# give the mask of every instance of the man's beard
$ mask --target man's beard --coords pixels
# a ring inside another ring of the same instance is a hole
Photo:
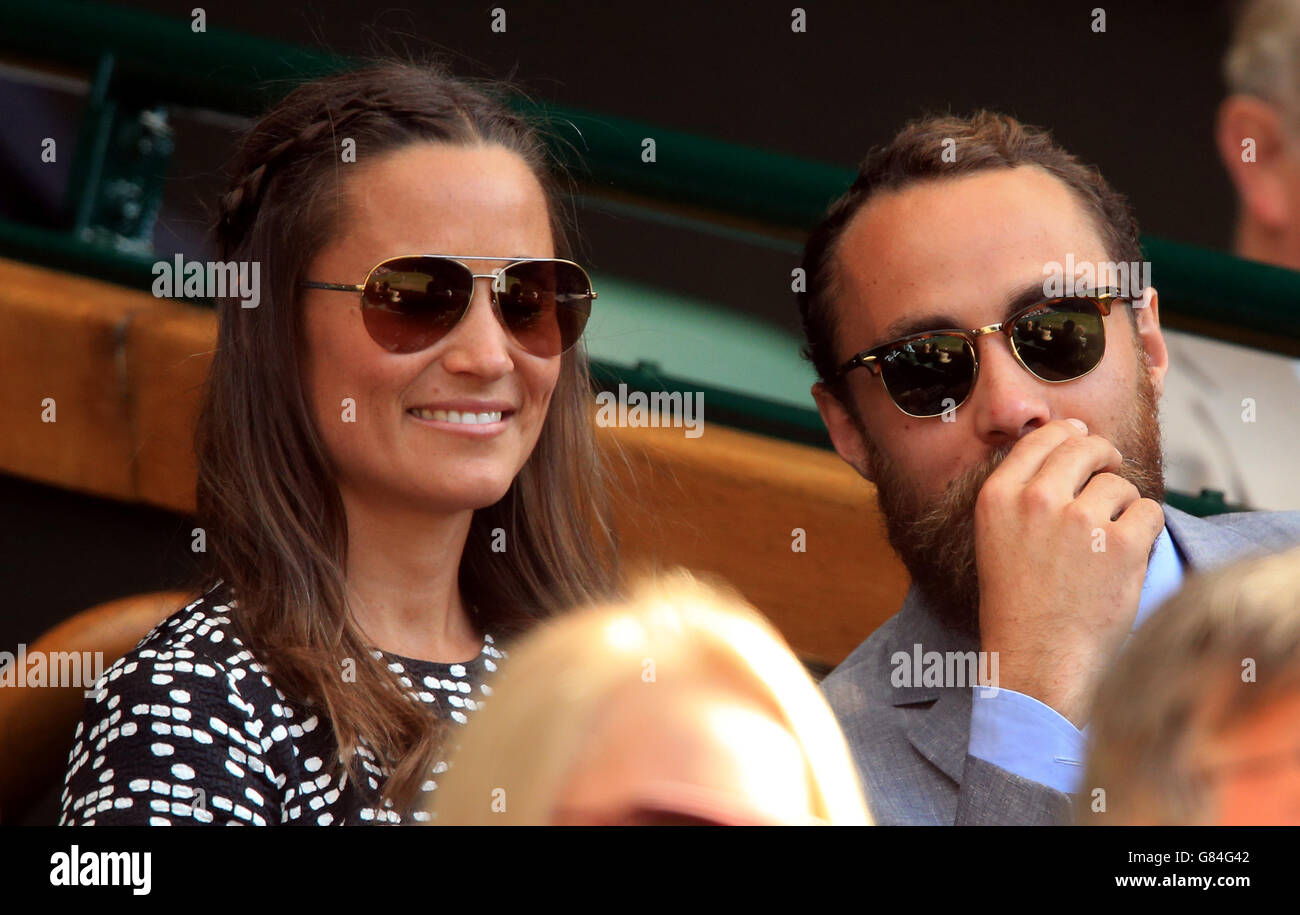
[[[979,590],[975,546],[975,504],[980,491],[987,478],[1015,444],[1004,445],[951,481],[941,494],[928,500],[918,494],[901,465],[879,451],[864,431],[868,471],[875,483],[889,541],[907,568],[917,589],[947,626],[978,637]],[[1115,473],[1135,485],[1141,496],[1163,503],[1164,488],[1157,399],[1142,359],[1139,364],[1136,396],[1114,444],[1123,456],[1122,465]]]

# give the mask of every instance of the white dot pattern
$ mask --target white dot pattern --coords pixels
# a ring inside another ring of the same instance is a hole
[[[230,614],[238,609],[225,587],[220,585],[156,626],[133,651],[110,666],[95,685],[75,731],[61,802],[60,825],[167,825],[178,824],[273,825],[398,824],[403,818],[390,802],[374,802],[389,773],[367,745],[356,748],[366,785],[360,789],[338,765],[338,751],[329,722],[295,705],[275,686],[268,672],[230,628]],[[441,664],[373,651],[409,693],[430,708],[431,715],[463,723],[491,692],[483,681],[505,655],[487,634],[478,658],[462,664]],[[434,777],[421,786],[426,793],[437,789]],[[433,766],[432,776],[446,771],[445,761]]]

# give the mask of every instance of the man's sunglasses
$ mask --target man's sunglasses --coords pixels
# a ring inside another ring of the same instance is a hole
[[[1079,379],[1095,369],[1105,353],[1105,319],[1115,301],[1132,301],[1115,290],[1102,290],[1091,295],[1051,298],[1029,305],[1004,322],[969,330],[938,330],[911,335],[856,354],[837,369],[834,380],[839,382],[847,372],[861,365],[880,377],[890,397],[902,412],[913,417],[935,417],[961,406],[973,391],[980,367],[975,338],[998,332],[1004,333],[1015,359],[1029,372],[1043,381],[1058,383]]]
[[[585,328],[596,294],[584,269],[572,261],[553,258],[517,258],[446,255],[404,255],[387,259],[373,267],[362,285],[302,281],[304,287],[337,291],[360,292],[364,325],[373,340],[391,353],[407,354],[427,349],[449,334],[468,311],[476,278],[491,279],[493,308],[511,338],[529,354],[553,358],[574,346]],[[506,261],[505,266],[490,274],[475,274],[462,260]]]

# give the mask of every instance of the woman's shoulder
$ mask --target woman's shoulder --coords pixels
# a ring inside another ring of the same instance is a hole
[[[74,732],[63,796],[63,823],[114,823],[169,822],[172,817],[208,822],[225,813],[237,820],[254,823],[271,821],[275,796],[289,766],[290,740],[317,728],[316,715],[299,721],[283,694],[271,684],[266,671],[230,627],[235,604],[219,586],[169,616],[152,629],[133,650],[108,667],[87,694],[82,717]]]
[[[208,699],[224,699],[229,695],[240,697],[275,689],[264,666],[236,633],[231,620],[237,606],[226,584],[219,583],[154,626],[132,650],[109,666],[96,684],[94,692],[140,692],[139,687],[147,687],[147,692],[180,692],[187,695],[197,692]],[[254,710],[249,707],[241,710],[250,713]],[[243,706],[243,700],[232,704]]]
[[[234,637],[230,627],[230,615],[236,605],[226,584],[220,581],[205,592],[155,625],[128,656],[143,651],[156,651],[195,643],[190,650],[207,650],[209,646],[221,646],[206,652],[216,656],[225,655],[229,646],[222,644]]]

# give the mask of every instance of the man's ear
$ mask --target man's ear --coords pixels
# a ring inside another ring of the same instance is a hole
[[[1153,388],[1158,399],[1162,396],[1164,379],[1168,369],[1169,359],[1167,347],[1159,324],[1157,291],[1152,287],[1148,287],[1144,290],[1142,299],[1132,302],[1133,316],[1137,330],[1137,342],[1146,353],[1145,365]]]
[[[867,454],[862,430],[847,409],[824,383],[818,382],[813,385],[811,392],[837,453],[864,478],[874,483],[868,472]]]
[[[1285,229],[1288,219],[1288,198],[1283,167],[1286,144],[1277,110],[1264,100],[1245,95],[1230,95],[1219,106],[1216,127],[1216,140],[1221,158],[1239,197],[1242,214],[1268,231],[1275,232]]]

